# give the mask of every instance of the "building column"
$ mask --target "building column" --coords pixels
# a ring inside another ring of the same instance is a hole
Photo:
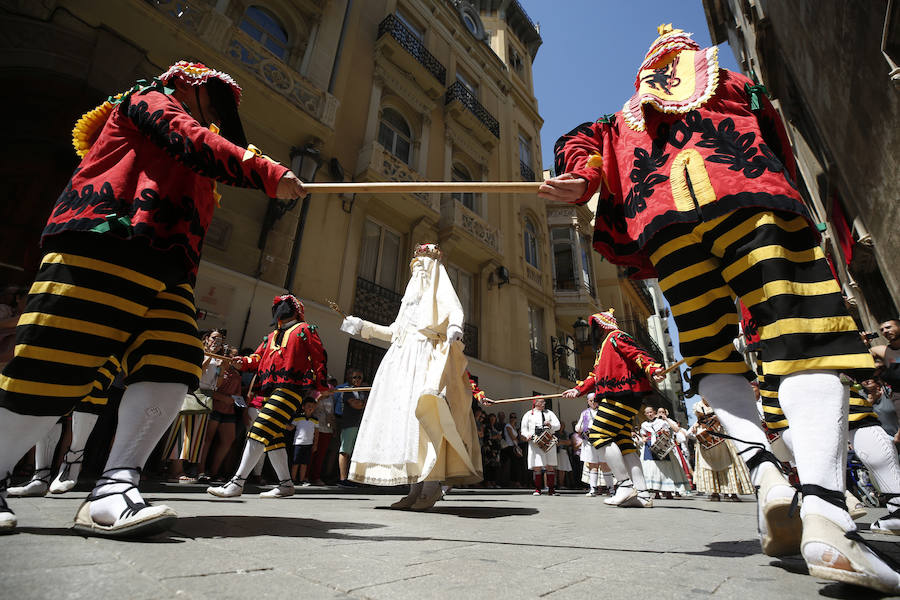
[[[369,107],[365,136],[363,145],[367,146],[376,140],[377,128],[379,124],[380,110],[383,93],[383,79],[377,72],[373,79],[373,83]]]

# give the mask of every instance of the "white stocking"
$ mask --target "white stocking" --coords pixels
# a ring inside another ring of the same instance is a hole
[[[62,425],[57,422],[51,428],[44,437],[39,440],[35,448],[35,471],[45,471],[44,476],[48,475],[53,461],[54,451],[59,442],[62,431]]]
[[[828,371],[807,371],[784,376],[779,387],[779,400],[783,411],[790,424],[793,451],[801,484],[812,484],[844,494],[845,488],[845,473],[847,436],[847,394],[836,373]],[[801,518],[810,513],[822,515],[848,531],[855,530],[855,525],[846,510],[838,507],[817,496],[809,495],[804,497],[801,509]]]
[[[116,435],[102,477],[94,488],[92,495],[114,494],[91,502],[90,513],[94,522],[105,525],[112,525],[128,506],[123,497],[123,492],[133,503],[144,503],[137,489],[140,478],[139,470],[143,467],[161,437],[171,425],[184,399],[187,389],[186,384],[172,383],[139,382],[128,386],[122,398],[118,413],[118,425]]]
[[[589,474],[589,485],[591,490],[595,490],[598,485],[598,469],[590,469]]]
[[[288,458],[286,448],[280,448],[266,453],[272,465],[280,484],[283,482],[290,482],[292,485],[290,470],[288,466]]]
[[[740,375],[726,374],[710,374],[703,377],[699,384],[699,393],[712,406],[727,434],[742,441],[733,441],[739,452],[758,444],[770,451],[770,445],[761,426],[759,415],[756,409],[755,395],[748,381]],[[759,485],[761,473],[766,469],[778,469],[768,461],[764,461],[756,468],[751,471],[751,478],[754,485]],[[755,451],[751,449],[741,455],[745,461],[754,455]]]
[[[90,413],[75,411],[72,416],[72,438],[69,450],[66,454],[65,458],[70,464],[64,462],[60,467],[58,479],[64,476],[66,481],[77,482],[82,465],[83,453],[85,449],[91,433],[98,419],[98,415]],[[68,472],[64,475],[64,471],[68,466]]]
[[[900,462],[892,439],[881,426],[868,426],[850,431],[850,442],[856,454],[867,468],[874,478],[880,490],[887,494],[900,494]]]
[[[30,448],[35,445],[36,440],[40,439],[46,435],[57,421],[59,416],[40,416],[24,415],[13,412],[5,408],[0,408],[0,481],[10,473],[15,465]]]
[[[639,491],[644,491],[647,489],[640,459],[637,452],[631,452],[623,456],[623,461],[629,473],[635,489]]]
[[[610,443],[599,448],[600,457],[609,467],[619,482],[621,482],[631,478],[628,467],[626,467],[621,451],[615,443]]]
[[[614,477],[612,472],[607,471],[602,473],[602,478],[603,476],[605,486],[609,489],[612,489],[614,485]]]
[[[245,444],[240,464],[236,473],[236,477],[243,483],[248,477],[257,464],[264,462],[264,445],[258,441],[248,438]]]

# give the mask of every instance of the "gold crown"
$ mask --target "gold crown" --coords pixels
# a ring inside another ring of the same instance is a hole
[[[437,244],[429,243],[424,243],[416,245],[414,252],[414,257],[428,257],[440,261],[442,261],[443,256],[441,251]]]

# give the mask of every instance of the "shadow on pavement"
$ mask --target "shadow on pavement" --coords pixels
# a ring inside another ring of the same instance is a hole
[[[439,505],[428,511],[429,513],[451,515],[464,518],[481,519],[489,519],[513,516],[525,516],[537,514],[540,510],[533,508],[501,507],[463,506],[457,506],[451,507]]]
[[[176,537],[203,538],[232,538],[265,536],[373,540],[377,538],[361,537],[336,532],[331,530],[368,530],[385,527],[379,524],[347,522],[331,522],[308,518],[277,517],[246,515],[217,515],[213,516],[179,517],[170,534]]]

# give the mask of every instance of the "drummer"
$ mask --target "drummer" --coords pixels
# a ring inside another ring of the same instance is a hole
[[[695,458],[694,479],[698,492],[709,494],[709,501],[719,501],[723,495],[733,501],[740,501],[739,494],[753,494],[754,490],[746,465],[739,457],[732,441],[710,434],[710,431],[722,431],[712,407],[702,399],[693,406],[697,421],[687,432],[688,438],[697,440]]]
[[[534,401],[533,408],[522,416],[520,432],[523,436],[529,439],[527,457],[528,468],[534,472],[534,496],[540,496],[544,486],[544,477],[541,471],[546,471],[546,481],[549,496],[559,495],[556,489],[556,470],[558,462],[557,458],[556,439],[552,434],[560,429],[560,423],[556,415],[550,410],[546,408],[546,401],[542,398]]]

